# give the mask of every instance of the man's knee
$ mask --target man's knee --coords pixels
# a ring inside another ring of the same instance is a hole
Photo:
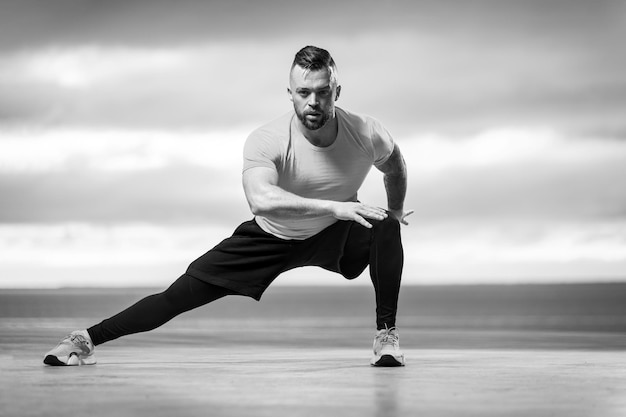
[[[378,221],[372,221],[373,228],[376,233],[374,234],[389,235],[400,236],[400,222],[393,216],[390,213],[385,219]]]

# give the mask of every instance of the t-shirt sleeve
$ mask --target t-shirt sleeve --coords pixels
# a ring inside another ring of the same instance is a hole
[[[374,119],[371,119],[371,137],[374,153],[374,165],[379,166],[385,163],[392,154],[394,147],[394,142],[390,133],[383,127],[381,123]]]
[[[256,167],[265,167],[277,169],[280,159],[280,151],[277,140],[273,136],[262,130],[257,130],[250,134],[245,142],[243,154],[243,171]]]

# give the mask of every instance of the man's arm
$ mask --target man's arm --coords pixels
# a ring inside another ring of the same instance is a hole
[[[384,174],[384,183],[386,191],[388,203],[388,208],[392,215],[398,219],[402,224],[409,225],[405,218],[414,212],[412,210],[404,211],[404,203],[407,187],[407,173],[406,164],[398,145],[394,143],[394,148],[390,156],[385,163],[377,168]]]
[[[306,218],[324,215],[331,215],[340,220],[349,220],[357,222],[368,228],[372,227],[367,218],[381,220],[388,216],[383,209],[356,202],[339,202],[327,200],[304,198],[278,187],[278,175],[275,169],[264,167],[256,167],[245,170],[243,174],[243,186],[248,203],[253,214],[269,218],[280,218],[285,219]]]

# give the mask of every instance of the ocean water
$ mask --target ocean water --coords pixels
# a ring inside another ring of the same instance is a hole
[[[402,289],[399,304],[398,323],[403,344],[424,348],[595,349],[626,349],[626,283],[601,284],[436,286],[407,286]],[[308,345],[354,347],[370,342],[375,319],[374,290],[365,286],[347,286],[326,287],[270,287],[260,302],[241,296],[227,297],[178,317],[157,330],[135,337],[136,343],[148,343],[175,338],[204,338],[209,343],[242,343]],[[71,289],[53,290],[0,290],[0,342],[37,332],[50,337],[77,328],[84,328],[112,315],[144,297],[162,290],[153,288],[103,289]]]

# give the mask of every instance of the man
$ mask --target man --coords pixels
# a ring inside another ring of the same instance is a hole
[[[146,297],[124,311],[85,330],[74,331],[45,355],[44,362],[49,365],[73,365],[96,364],[93,347],[125,335],[151,330],[162,325],[177,315],[225,296],[235,294],[250,296],[257,300],[276,277],[287,270],[303,266],[318,266],[341,274],[348,279],[357,278],[368,264],[375,291],[377,327],[371,364],[375,366],[403,366],[405,362],[395,324],[403,261],[400,226],[412,212],[403,209],[406,187],[406,167],[399,148],[379,122],[372,118],[356,115],[334,106],[340,94],[335,63],[327,51],[308,45],[297,53],[291,68],[288,92],[294,107],[293,111],[253,132],[247,139],[244,149],[243,188],[255,219],[242,223],[231,236],[190,264],[186,272],[164,292]],[[361,203],[357,199],[357,192],[373,164],[383,173],[388,203],[388,210]]]

